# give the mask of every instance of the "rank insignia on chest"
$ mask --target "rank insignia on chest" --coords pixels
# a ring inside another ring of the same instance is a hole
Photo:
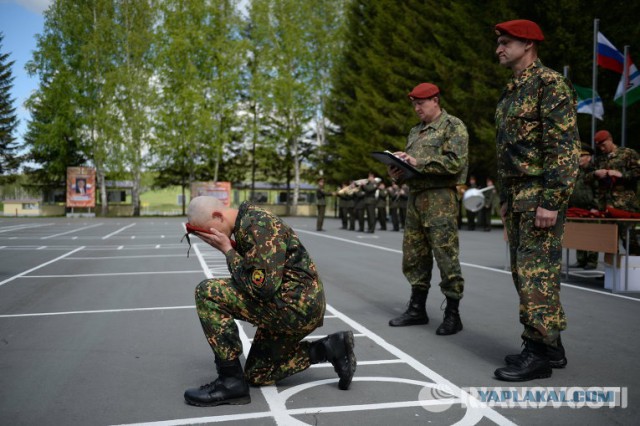
[[[265,269],[256,269],[252,272],[251,279],[252,283],[257,287],[259,288],[263,286],[265,280],[266,272],[265,274]]]

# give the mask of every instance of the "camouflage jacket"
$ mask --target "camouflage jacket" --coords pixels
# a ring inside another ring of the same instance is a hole
[[[640,155],[632,149],[623,147],[617,147],[614,151],[608,154],[597,155],[595,161],[595,170],[601,169],[616,170],[622,173],[622,178],[613,178],[609,177],[599,180],[598,197],[598,204],[600,209],[604,210],[608,205],[625,210],[635,212],[640,211],[637,195],[637,186],[640,179]]]
[[[422,176],[418,176],[406,181],[410,188],[411,192],[419,192],[430,189],[439,188],[454,188],[458,184],[462,184],[466,181],[468,166],[468,135],[466,127],[460,119],[449,114],[443,109],[441,115],[433,122],[427,124],[423,122],[412,128],[409,134],[405,152],[417,159],[417,164],[415,168],[422,172]]]
[[[513,78],[507,85],[498,103],[495,118],[497,130],[496,136],[498,180],[501,204],[509,200],[514,211],[533,211],[539,206],[549,210],[559,210],[566,207],[578,173],[579,141],[576,123],[576,97],[574,91],[562,75],[544,66],[538,58],[521,75]]]
[[[589,165],[584,168],[580,167],[576,182],[575,187],[569,200],[568,207],[576,207],[584,209],[598,209],[595,196],[595,187],[596,183],[593,177],[593,165]]]
[[[237,248],[228,251],[225,255],[230,273],[239,290],[256,299],[275,302],[279,307],[305,300],[324,300],[322,283],[317,273],[316,266],[294,231],[278,217],[245,201],[239,209],[233,233]]]

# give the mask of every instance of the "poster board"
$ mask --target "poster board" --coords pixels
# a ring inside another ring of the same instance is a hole
[[[76,207],[95,208],[95,204],[96,174],[95,168],[89,167],[67,167],[66,195],[66,207]]]
[[[198,196],[211,196],[217,198],[223,202],[225,206],[229,207],[231,203],[231,182],[193,182],[191,185],[191,197],[192,199]]]

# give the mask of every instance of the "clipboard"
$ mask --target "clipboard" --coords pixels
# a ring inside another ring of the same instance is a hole
[[[381,162],[387,165],[393,166],[401,169],[404,173],[404,178],[408,179],[420,176],[423,174],[411,165],[398,157],[389,151],[375,151],[371,153],[372,157]]]

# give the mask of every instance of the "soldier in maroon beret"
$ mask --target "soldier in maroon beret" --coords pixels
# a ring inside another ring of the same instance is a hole
[[[420,121],[410,131],[404,151],[399,151],[394,154],[420,171],[419,175],[407,177],[401,169],[390,166],[388,172],[394,182],[405,183],[409,186],[403,245],[402,270],[411,287],[410,300],[406,311],[389,321],[389,326],[398,327],[429,324],[429,318],[426,311],[426,303],[431,283],[435,258],[442,279],[439,286],[446,299],[446,306],[442,322],[436,330],[436,335],[445,336],[455,334],[463,330],[459,309],[464,290],[464,281],[459,260],[459,241],[457,223],[458,201],[456,187],[465,182],[468,168],[468,132],[463,122],[440,106],[440,90],[434,83],[420,83],[407,94]]]
[[[513,20],[498,24],[495,27],[496,35],[507,35],[524,40],[540,41],[544,41],[544,36],[539,26],[534,22],[527,20]]]
[[[506,367],[498,368],[494,374],[497,379],[508,381],[527,381],[551,376],[553,368],[563,368],[567,363],[560,335],[566,327],[566,319],[560,300],[560,275],[562,255],[562,241],[566,208],[578,173],[579,143],[576,124],[576,96],[571,86],[561,74],[544,66],[538,57],[538,43],[544,40],[544,35],[536,23],[526,20],[514,20],[495,25],[498,45],[495,52],[501,65],[511,70],[513,75],[504,90],[497,105],[495,119],[497,131],[496,141],[501,213],[508,237],[512,275],[519,298],[520,321],[523,326],[524,351],[505,357]]]

